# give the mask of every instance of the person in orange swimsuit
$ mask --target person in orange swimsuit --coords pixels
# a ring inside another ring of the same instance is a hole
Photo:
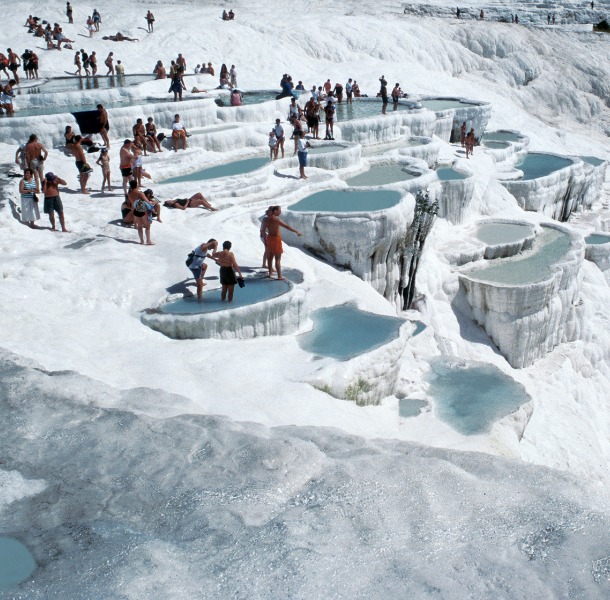
[[[281,256],[283,252],[282,242],[280,232],[280,227],[283,227],[301,237],[302,233],[294,229],[279,219],[281,212],[281,206],[273,206],[271,209],[271,214],[265,217],[261,229],[264,243],[266,248],[269,271],[269,277],[271,277],[272,267],[272,261],[274,257],[278,280],[286,279],[282,276],[281,269]]]

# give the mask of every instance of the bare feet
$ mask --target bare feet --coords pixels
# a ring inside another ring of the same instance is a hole
[[[155,245],[155,243],[151,241],[149,241],[145,243],[147,244],[145,245]]]

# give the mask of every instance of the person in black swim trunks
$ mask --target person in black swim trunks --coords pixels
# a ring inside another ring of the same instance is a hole
[[[221,296],[221,300],[231,302],[233,299],[234,287],[237,282],[235,271],[239,272],[239,277],[243,277],[241,271],[231,250],[232,244],[230,241],[224,241],[222,252],[216,252],[212,255],[220,267],[220,282],[222,286]]]
[[[201,206],[211,211],[217,211],[218,209],[211,206],[209,202],[205,198],[201,192],[198,192],[186,200],[186,198],[182,198],[164,201],[164,206],[170,208],[174,208],[182,210],[186,210],[188,208],[196,208]]]
[[[123,181],[123,189],[125,194],[127,194],[127,186],[129,181],[133,178],[133,174],[131,166],[134,155],[132,151],[133,142],[129,139],[125,139],[124,143],[120,150],[120,168]]]
[[[378,94],[382,99],[382,114],[386,114],[386,110],[388,102],[387,86],[387,82],[383,74],[379,79],[380,83],[380,90]]]

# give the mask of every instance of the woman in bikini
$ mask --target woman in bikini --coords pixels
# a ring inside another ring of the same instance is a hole
[[[188,199],[182,198],[164,201],[164,206],[170,208],[174,208],[182,210],[186,210],[188,208],[192,208],[203,207],[211,211],[217,211],[218,209],[211,206],[209,202],[205,198],[201,192],[198,192]]]

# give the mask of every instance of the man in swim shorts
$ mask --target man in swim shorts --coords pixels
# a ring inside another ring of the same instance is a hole
[[[235,271],[239,273],[240,278],[243,277],[240,269],[231,250],[232,244],[230,241],[225,241],[221,252],[214,253],[213,257],[220,266],[220,282],[222,286],[221,296],[221,300],[231,302],[233,299],[234,287],[237,282]]]
[[[65,224],[63,206],[59,193],[58,186],[67,184],[65,181],[50,171],[45,176],[42,186],[42,191],[44,194],[44,212],[48,215],[52,227],[52,231],[56,231],[54,212],[57,212],[61,226],[62,232],[68,232]]]
[[[123,186],[124,194],[127,195],[127,188],[129,181],[133,179],[132,164],[134,157],[132,150],[133,144],[132,140],[126,138],[123,145],[120,150],[120,168],[123,181]]]
[[[31,134],[25,147],[26,161],[27,164],[34,173],[37,186],[41,186],[43,179],[44,161],[47,159],[48,153],[45,147],[39,141],[35,134]]]
[[[79,174],[79,179],[81,186],[81,193],[89,195],[89,193],[86,188],[86,184],[90,176],[91,170],[86,161],[86,158],[84,150],[82,146],[82,137],[78,135],[74,137],[71,149],[75,159],[75,163]]]
[[[204,263],[207,257],[216,260],[214,256],[216,252],[218,244],[216,240],[212,238],[208,242],[203,243],[192,250],[194,255],[192,261],[188,267],[192,273],[197,285],[197,294],[198,302],[202,302],[202,295],[203,287],[206,285],[203,280],[208,265]],[[210,250],[213,254],[208,254]]]
[[[283,280],[284,278],[281,273],[281,256],[283,252],[282,242],[280,232],[280,227],[283,227],[301,237],[302,233],[294,229],[279,219],[281,212],[281,206],[275,206],[271,207],[271,213],[264,219],[262,228],[263,238],[266,247],[267,255],[267,261],[269,269],[269,278],[271,276],[272,261],[274,257],[278,280]]]
[[[98,121],[101,127],[100,131],[100,135],[102,136],[104,143],[107,149],[111,148],[108,135],[109,126],[108,115],[102,104],[97,104],[98,114]]]

